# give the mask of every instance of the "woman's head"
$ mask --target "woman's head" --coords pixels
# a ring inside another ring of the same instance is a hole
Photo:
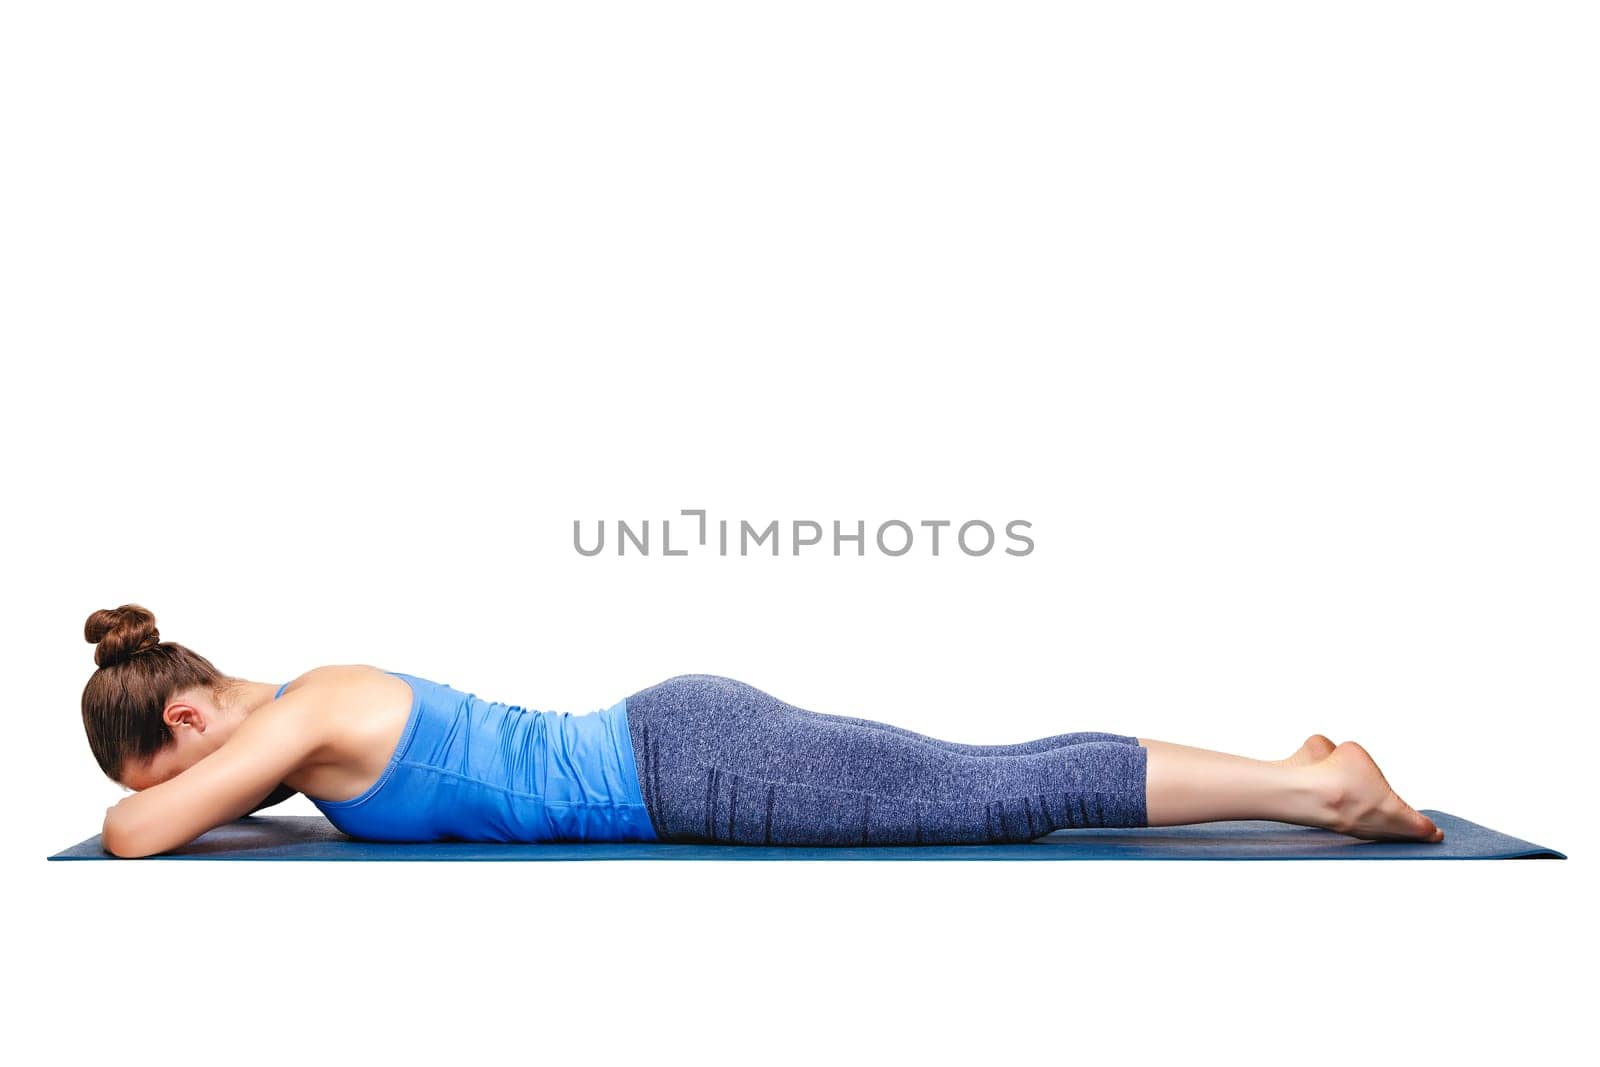
[[[83,720],[91,749],[104,774],[130,788],[140,790],[171,777],[219,746],[231,730],[219,710],[221,693],[238,680],[219,672],[206,658],[179,644],[161,641],[153,613],[141,606],[127,603],[117,608],[94,611],[85,622],[85,639],[95,645],[96,669],[81,695]]]

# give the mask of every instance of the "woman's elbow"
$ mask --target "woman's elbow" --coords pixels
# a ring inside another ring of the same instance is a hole
[[[101,840],[103,850],[118,858],[137,858],[136,854],[129,849],[118,834],[108,827],[102,831]]]
[[[130,828],[108,818],[103,827],[101,838],[102,846],[105,851],[119,858],[140,858],[153,854],[161,849],[149,847],[148,841],[142,841],[138,834],[130,832]]]

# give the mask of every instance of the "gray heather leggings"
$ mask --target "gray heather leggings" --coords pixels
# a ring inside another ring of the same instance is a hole
[[[1146,826],[1145,786],[1147,753],[1134,737],[1098,732],[1067,733],[1013,745],[980,745],[949,742],[869,719],[819,713],[793,706],[745,683],[715,675],[686,673],[626,697],[627,721],[642,793],[655,833],[660,841],[787,845],[973,844],[1026,841],[1062,828]]]

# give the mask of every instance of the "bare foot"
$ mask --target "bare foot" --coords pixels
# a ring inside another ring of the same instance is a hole
[[[1356,837],[1374,840],[1406,840],[1436,842],[1443,840],[1443,831],[1429,818],[1406,804],[1389,785],[1376,764],[1363,747],[1351,740],[1336,746],[1328,756],[1308,766],[1308,772],[1317,776],[1328,814],[1327,828]]]
[[[1268,761],[1275,764],[1289,766],[1301,766],[1317,762],[1332,753],[1337,746],[1327,737],[1320,734],[1313,734],[1290,756],[1284,759]]]

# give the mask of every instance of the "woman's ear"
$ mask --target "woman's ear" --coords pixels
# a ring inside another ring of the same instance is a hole
[[[176,700],[168,703],[163,713],[163,720],[169,728],[176,732],[179,728],[187,726],[203,734],[208,724],[205,712],[194,704]]]

